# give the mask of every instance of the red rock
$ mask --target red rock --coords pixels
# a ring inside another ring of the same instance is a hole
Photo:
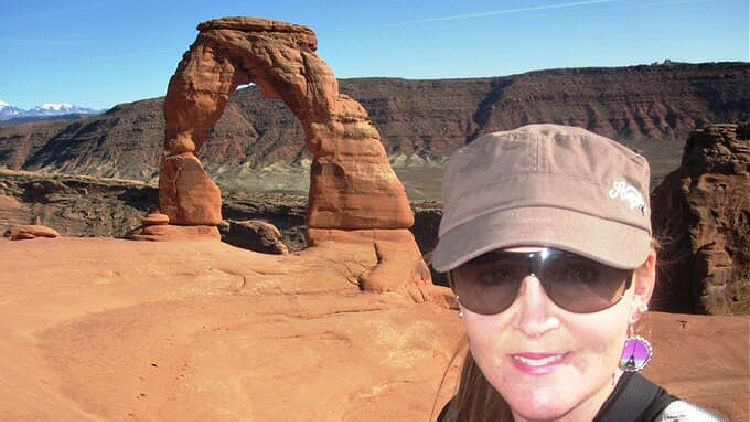
[[[163,158],[160,169],[159,192],[159,209],[168,216],[171,224],[182,225],[215,225],[221,223],[222,219],[221,210],[221,192],[205,171],[200,161],[191,152]]]
[[[164,106],[165,126],[165,149],[170,155],[198,152],[225,108],[228,96],[240,85],[250,83],[260,85],[263,96],[282,99],[300,120],[304,129],[308,147],[313,154],[308,220],[308,227],[339,229],[343,230],[409,228],[414,222],[403,186],[389,165],[381,139],[363,107],[352,99],[339,93],[338,84],[331,70],[316,53],[317,39],[308,27],[261,19],[236,17],[205,22],[198,26],[200,33],[171,78]],[[174,190],[160,193],[160,203],[170,204],[186,194],[176,185]],[[161,208],[178,224],[196,224],[185,219],[174,219],[176,214],[170,206]],[[170,173],[160,174],[166,185],[173,185]]]
[[[386,230],[359,230],[349,231],[308,228],[308,235],[311,239],[310,246],[315,246],[330,242],[371,245],[377,259],[377,265],[358,279],[359,286],[364,290],[376,292],[393,291],[404,291],[416,301],[434,300],[441,301],[446,292],[439,289],[434,289],[431,281],[430,272],[422,257],[412,233],[406,229]]]
[[[310,246],[316,246],[328,242],[371,244],[379,242],[408,243],[415,238],[409,230],[402,229],[394,230],[351,230],[349,231],[330,229],[309,228],[308,233],[311,239]]]
[[[204,241],[221,242],[221,236],[216,226],[212,225],[196,225],[188,226],[166,225],[151,225],[141,227],[128,234],[127,238],[131,240],[141,241],[162,242],[185,241]]]
[[[338,231],[377,231],[387,229],[405,230],[414,224],[414,218],[403,186],[390,166],[380,136],[362,105],[339,92],[338,83],[331,70],[316,53],[318,40],[308,27],[281,22],[251,18],[233,17],[198,24],[199,34],[190,49],[184,56],[170,82],[164,105],[165,129],[164,149],[169,156],[161,162],[159,209],[169,216],[171,224],[218,224],[221,219],[220,194],[193,154],[198,153],[226,106],[229,95],[240,85],[251,83],[258,85],[264,97],[281,99],[301,122],[312,158],[307,220],[309,244],[319,243],[318,229]],[[367,291],[405,290],[415,299],[422,300],[429,297],[428,287],[430,277],[413,237],[409,235],[397,242],[372,243],[381,262],[371,273],[362,279],[361,287]],[[358,233],[344,238],[358,239]]]
[[[31,239],[37,237],[45,237],[50,238],[59,237],[60,235],[57,231],[52,228],[39,224],[35,224],[31,225],[18,225],[10,227],[3,236],[10,237],[10,240],[18,240]]]
[[[0,407],[3,421],[53,421],[58,422],[139,420],[144,421],[295,421],[303,417],[315,421],[434,421],[433,404],[440,407],[454,391],[458,361],[450,361],[464,332],[457,312],[428,302],[416,303],[402,295],[363,293],[355,283],[378,263],[371,244],[327,242],[299,253],[282,256],[263,255],[217,242],[129,242],[118,239],[64,237],[48,242],[0,242]],[[750,330],[748,317],[695,316],[648,312],[637,331],[653,343],[654,357],[645,374],[670,392],[736,421],[747,421],[750,416],[750,356],[747,352]],[[449,376],[439,391],[444,372]]]
[[[274,225],[264,221],[230,221],[228,231],[222,240],[223,242],[248,249],[256,252],[269,254],[282,255],[290,254],[288,248],[281,240],[282,236],[278,228]]]
[[[146,226],[153,225],[164,225],[169,224],[170,220],[168,215],[157,212],[151,212],[145,216],[141,218],[141,223]]]
[[[692,133],[686,143],[681,167],[666,176],[663,183],[654,190],[652,204],[655,233],[662,238],[661,266],[653,302],[657,309],[689,313],[706,313],[716,315],[747,315],[750,311],[749,281],[750,277],[750,226],[748,219],[750,212],[750,124],[738,125],[712,125]]]
[[[21,231],[23,232],[18,232],[14,234],[9,234],[10,238],[10,240],[25,240],[32,239],[36,237],[36,235],[30,232],[26,231]]]

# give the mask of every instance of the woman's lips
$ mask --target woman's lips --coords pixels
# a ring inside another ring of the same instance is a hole
[[[559,364],[563,363],[568,354],[564,353],[527,352],[510,355],[513,366],[518,370],[523,373],[534,375],[543,375],[553,372]]]

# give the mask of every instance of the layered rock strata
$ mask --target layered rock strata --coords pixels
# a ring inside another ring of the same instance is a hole
[[[679,164],[683,143],[691,131],[712,122],[746,121],[750,116],[750,63],[666,63],[625,67],[552,69],[502,77],[416,80],[393,78],[356,78],[339,80],[340,91],[356,100],[365,107],[395,164],[402,158],[415,157],[440,159],[480,134],[535,123],[571,124],[626,143],[645,152],[659,181]],[[38,122],[12,125],[0,123],[0,167],[23,170],[74,173],[148,181],[157,181],[164,134],[163,97],[119,105],[100,116],[62,122]],[[268,181],[247,171],[293,162],[307,166],[308,155],[303,129],[298,120],[281,101],[262,98],[258,85],[238,90],[230,96],[226,108],[200,151],[200,158],[222,190],[287,191],[306,192],[310,181],[302,178],[267,186]],[[652,146],[660,156],[665,150],[679,158],[661,166],[648,155]]]
[[[692,133],[686,143],[681,167],[669,174],[653,194],[653,223],[663,247],[661,259],[662,265],[653,302],[657,308],[680,312],[720,315],[749,314],[750,308],[750,124],[710,125]]]
[[[398,283],[421,274],[422,261],[414,239],[408,229],[414,222],[405,191],[389,164],[382,142],[366,111],[358,102],[340,93],[338,83],[331,70],[316,53],[317,40],[313,31],[304,26],[253,18],[231,17],[198,24],[199,36],[184,56],[170,82],[164,105],[165,128],[164,147],[166,155],[161,164],[159,205],[161,212],[169,216],[170,224],[187,226],[220,224],[221,220],[221,194],[196,156],[225,108],[230,94],[240,85],[257,84],[265,98],[281,99],[301,122],[309,151],[312,155],[307,221],[309,244],[340,240],[360,242],[359,231],[367,231],[366,240],[374,232],[385,231],[378,238],[396,239],[398,246],[415,252],[400,255],[410,257],[408,264],[395,260],[406,274]],[[364,287],[376,290],[392,290],[392,282],[373,282]]]

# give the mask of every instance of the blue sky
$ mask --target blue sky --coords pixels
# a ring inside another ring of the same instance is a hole
[[[0,0],[0,100],[22,108],[62,102],[95,108],[107,108],[117,104],[164,95],[171,76],[184,53],[196,37],[195,27],[198,22],[230,15],[250,15],[308,25],[317,33],[320,55],[338,78],[373,76],[431,78],[501,76],[548,68],[583,66],[620,66],[661,62],[667,59],[686,62],[750,61],[748,0],[461,0],[378,1],[250,0]]]

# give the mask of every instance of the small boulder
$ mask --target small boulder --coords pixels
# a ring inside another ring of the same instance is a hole
[[[39,224],[34,224],[32,225],[18,225],[10,227],[4,234],[5,237],[10,237],[10,240],[19,240],[32,239],[36,237],[45,237],[50,238],[59,237],[60,235],[57,231],[49,227]]]
[[[280,255],[285,255],[289,253],[288,247],[281,241],[282,235],[276,226],[265,221],[251,220],[249,221],[229,221],[228,226],[222,240],[226,243],[254,251],[260,253]]]
[[[158,225],[143,225],[130,232],[126,237],[127,239],[137,241],[164,242],[220,242],[221,236],[216,226],[203,225],[187,226],[182,226],[167,224],[160,224]]]

